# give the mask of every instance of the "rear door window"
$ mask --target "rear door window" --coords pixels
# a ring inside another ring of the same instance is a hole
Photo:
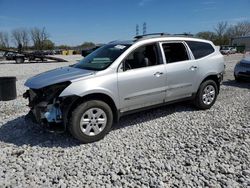
[[[209,55],[213,53],[215,51],[211,44],[203,42],[191,41],[186,41],[186,42],[191,50],[195,58],[195,59],[199,59]]]
[[[164,52],[167,64],[168,63],[173,63],[182,61],[189,60],[189,56],[188,55],[187,50],[183,43],[179,42],[174,42],[176,43],[163,43],[162,45]]]

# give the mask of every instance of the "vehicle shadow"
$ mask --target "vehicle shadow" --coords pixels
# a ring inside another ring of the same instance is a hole
[[[81,143],[72,137],[68,132],[62,133],[54,133],[48,132],[45,128],[33,123],[29,120],[25,120],[25,116],[22,116],[8,122],[0,127],[0,142],[2,142],[16,145],[17,146],[21,146],[25,145],[43,147],[47,147],[49,148],[54,147],[69,148],[67,147],[79,146]],[[144,111],[125,116],[120,119],[120,122],[114,125],[111,131],[116,131],[114,130],[120,129],[140,123],[142,123],[173,114],[173,113],[187,111],[193,111],[196,109],[188,102],[183,102],[181,103],[173,104]]]
[[[44,147],[60,147],[65,148],[73,146],[79,145],[81,144],[67,133],[68,132],[59,134],[60,133],[53,133],[49,132],[44,128],[39,125],[34,123],[30,120],[26,120],[24,115],[8,122],[0,127],[0,142],[3,142],[13,144],[17,146],[21,146],[26,145]]]
[[[185,101],[181,102],[167,105],[164,106],[151,109],[135,113],[121,117],[120,121],[114,126],[113,126],[112,130],[120,129],[124,127],[132,126],[136,124],[144,123],[152,120],[167,116],[178,112],[182,112],[195,111],[197,110],[194,106],[190,101]]]
[[[226,86],[229,86],[241,88],[250,89],[250,82],[245,81],[237,82],[234,80],[226,80],[228,81],[224,81],[222,84]]]

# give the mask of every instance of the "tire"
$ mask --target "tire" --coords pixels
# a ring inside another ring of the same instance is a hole
[[[17,64],[24,63],[24,57],[16,57],[15,60]]]
[[[237,82],[241,82],[243,80],[241,78],[236,76],[237,75],[234,75],[236,83]]]
[[[214,80],[205,80],[200,86],[198,91],[196,95],[195,101],[195,105],[198,109],[202,109],[203,110],[211,108],[215,102],[217,98],[218,92],[218,87]]]
[[[89,143],[97,141],[103,138],[109,131],[112,126],[113,122],[113,114],[111,109],[109,105],[102,101],[96,100],[90,100],[80,104],[74,111],[73,109],[72,115],[69,122],[69,128],[71,135],[80,141],[80,142],[85,143]],[[79,123],[82,121],[84,123]]]

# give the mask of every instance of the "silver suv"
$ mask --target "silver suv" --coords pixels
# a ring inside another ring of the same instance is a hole
[[[118,121],[120,117],[126,114],[140,110],[174,102],[184,100],[193,100],[196,106],[200,109],[208,109],[215,103],[223,76],[224,68],[224,60],[222,55],[212,42],[191,37],[161,34],[157,35],[139,36],[130,41],[114,41],[94,51],[78,63],[70,66],[60,68],[43,73],[28,79],[25,84],[29,89],[24,93],[24,97],[29,99],[30,112],[38,123],[47,125],[58,124],[64,128],[69,130],[74,137],[84,143],[96,141],[104,137],[110,130],[114,122]]]

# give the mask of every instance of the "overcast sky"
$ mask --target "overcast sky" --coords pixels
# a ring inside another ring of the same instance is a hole
[[[92,41],[98,43],[105,43],[113,40],[126,39],[131,39],[135,34],[136,23],[140,25],[140,32],[142,32],[142,26],[143,22],[147,22],[147,33],[156,32],[179,33],[187,32],[194,33],[206,30],[212,30],[217,23],[221,21],[228,21],[231,25],[239,21],[250,21],[250,0],[220,0],[216,1],[210,0],[185,0],[181,1],[153,0],[75,0],[71,1],[55,0],[0,0],[0,31],[10,31],[15,28],[24,27],[30,28],[33,27],[45,27],[49,33],[51,40],[57,44],[62,44],[75,45],[83,43],[85,41]]]

